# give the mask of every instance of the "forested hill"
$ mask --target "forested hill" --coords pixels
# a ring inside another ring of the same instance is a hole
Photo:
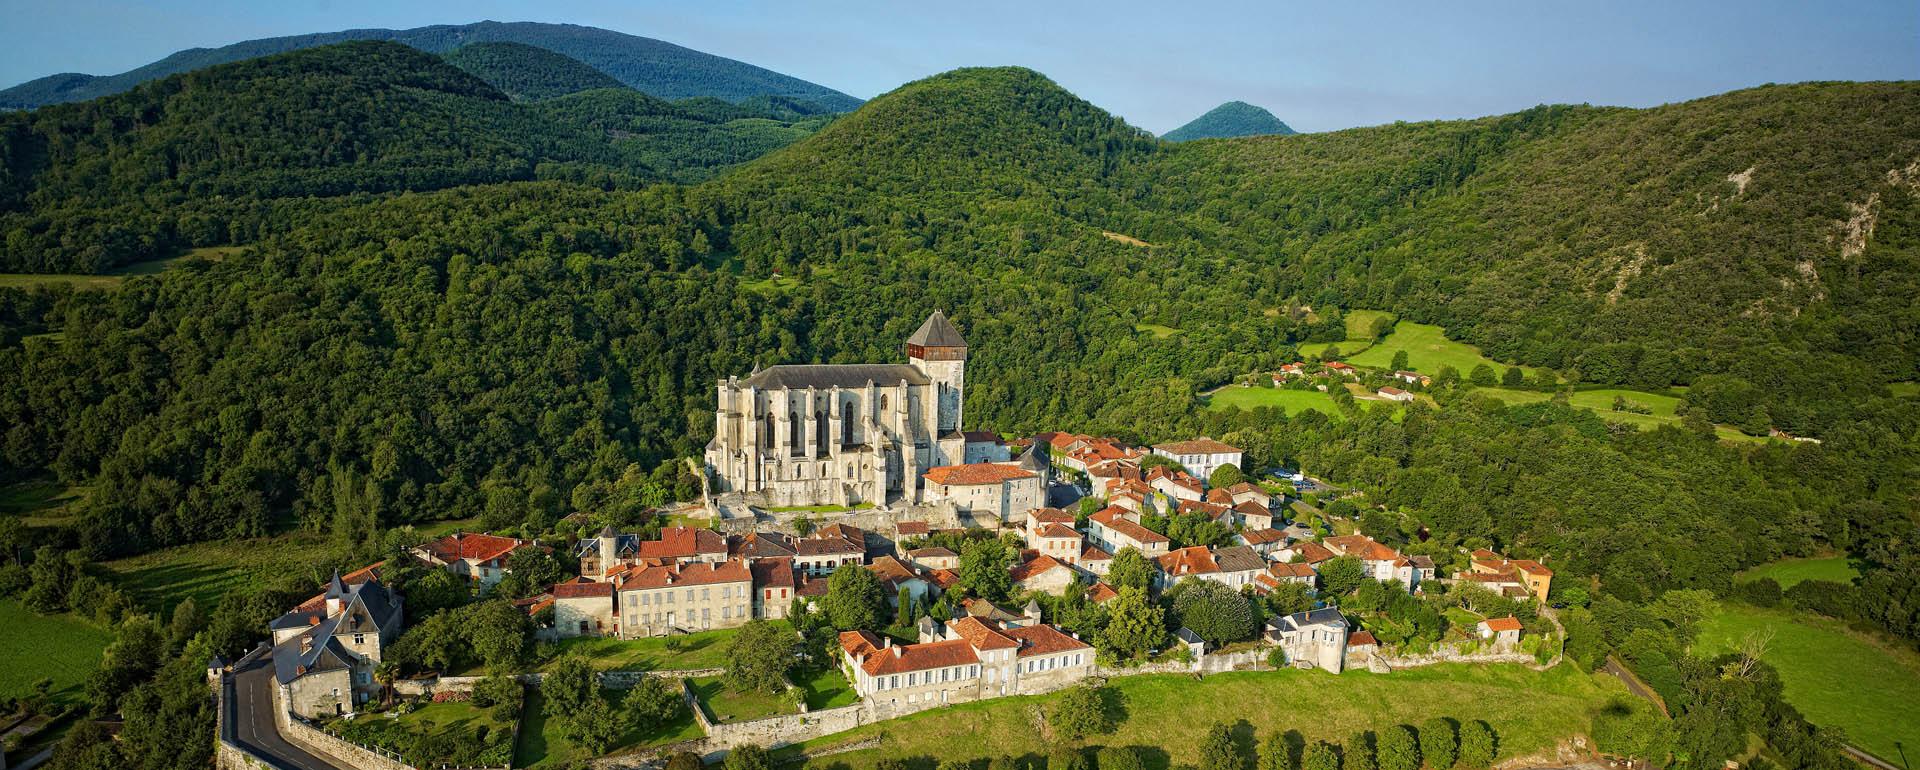
[[[97,272],[128,262],[171,256],[181,248],[253,242],[261,233],[286,229],[354,196],[538,178],[568,179],[608,187],[662,180],[693,181],[796,140],[827,121],[813,116],[782,120],[743,104],[720,113],[703,101],[677,106],[626,88],[602,89],[529,104],[514,104],[497,89],[430,54],[393,42],[359,41],[252,59],[165,78],[112,97],[0,116],[0,233],[5,243],[0,270],[38,272]]]
[[[602,88],[624,88],[619,81],[583,63],[552,51],[518,43],[492,42],[464,45],[442,55],[449,63],[479,78],[515,99],[537,100]]]
[[[1194,120],[1163,135],[1164,140],[1180,142],[1209,138],[1231,138],[1268,135],[1290,135],[1298,133],[1266,109],[1239,101],[1230,101],[1212,109]]]
[[[125,73],[106,77],[64,72],[0,91],[0,108],[22,109],[78,101],[124,92],[142,83],[206,67],[307,48],[357,40],[389,40],[434,53],[444,53],[472,43],[511,42],[543,48],[580,61],[636,89],[668,101],[707,95],[737,102],[760,96],[788,97],[819,103],[837,111],[852,110],[861,101],[838,91],[752,65],[652,39],[591,27],[563,24],[485,21],[466,25],[437,25],[403,30],[362,29],[251,40],[220,47],[188,49]]]

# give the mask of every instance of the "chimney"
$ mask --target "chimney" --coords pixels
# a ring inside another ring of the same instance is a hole
[[[312,646],[312,637],[304,635],[300,639],[300,650],[302,654],[304,654],[310,651]]]
[[[882,647],[883,649],[891,647],[891,638],[887,636],[882,636]]]

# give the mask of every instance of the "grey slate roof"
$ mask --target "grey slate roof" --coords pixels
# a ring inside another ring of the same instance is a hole
[[[908,339],[907,344],[925,347],[967,347],[966,343],[959,332],[948,320],[942,311],[936,310],[931,314],[917,331]]]
[[[1042,474],[1050,468],[1050,461],[1046,450],[1047,442],[1035,441],[1030,447],[1017,458],[1017,466],[1022,469]]]
[[[1266,569],[1266,561],[1249,546],[1243,545],[1217,549],[1213,554],[1216,565],[1223,572],[1260,571]]]
[[[1329,607],[1291,614],[1277,620],[1283,629],[1298,629],[1311,626],[1322,625],[1345,629],[1348,625],[1347,621],[1337,608]]]
[[[813,364],[809,365],[779,365],[760,370],[744,380],[742,384],[760,389],[863,388],[870,382],[880,386],[891,386],[903,381],[911,385],[926,385],[931,381],[918,368],[905,364],[854,364],[832,365]]]
[[[577,542],[573,549],[573,556],[577,558],[598,554],[599,538],[611,536],[615,539],[615,558],[626,558],[638,552],[640,539],[639,534],[618,534],[610,535],[603,529],[603,533],[594,538],[586,538]]]

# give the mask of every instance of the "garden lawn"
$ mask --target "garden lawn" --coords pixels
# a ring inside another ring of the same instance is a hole
[[[837,669],[829,669],[810,676],[795,679],[795,683],[806,692],[806,702],[810,711],[815,711],[849,705],[857,701],[858,696],[844,675]]]
[[[785,693],[739,692],[727,688],[723,677],[701,677],[688,680],[696,696],[714,722],[723,723],[749,721],[784,714],[798,713]]]
[[[1920,654],[1871,636],[1851,631],[1838,621],[1807,615],[1727,603],[1704,622],[1694,652],[1705,657],[1736,649],[1750,633],[1771,629],[1775,633],[1762,657],[1779,671],[1786,699],[1814,724],[1844,729],[1849,741],[1887,760],[1899,762],[1894,742],[1920,743],[1920,709],[1912,708],[1912,697],[1920,691]]]
[[[33,683],[42,678],[53,679],[52,697],[57,702],[80,703],[86,678],[98,667],[103,651],[111,640],[111,633],[97,625],[69,614],[42,616],[34,614],[14,599],[0,599],[0,661],[0,699],[27,695]]]
[[[1149,768],[1198,762],[1198,745],[1207,724],[1246,722],[1258,739],[1273,731],[1296,731],[1307,740],[1344,741],[1356,731],[1418,722],[1434,716],[1486,720],[1497,732],[1502,759],[1548,750],[1561,738],[1590,730],[1592,715],[1612,701],[1629,702],[1631,698],[1617,681],[1583,673],[1566,664],[1542,673],[1515,665],[1481,666],[1442,664],[1381,675],[1358,670],[1335,676],[1319,671],[1236,672],[1195,679],[1186,675],[1149,675],[1115,678],[1108,686],[1121,695],[1127,715],[1113,735],[1091,737],[1087,743],[1149,747]],[[856,769],[874,767],[881,759],[925,757],[964,760],[998,756],[1044,755],[1050,746],[1036,723],[1034,705],[1050,706],[1057,696],[999,698],[935,709],[899,719],[883,721],[801,744],[803,750],[823,749],[873,737],[881,739],[879,747],[832,756],[832,761]]]
[[[417,767],[436,767],[442,764],[465,766],[503,766],[513,758],[512,723],[495,721],[489,712],[466,702],[428,703],[411,712],[392,719],[385,713],[366,713],[352,720],[336,719],[325,725],[328,732],[362,744],[371,745],[401,754]]]
[[[1735,575],[1735,582],[1750,582],[1764,577],[1774,579],[1783,590],[1806,580],[1818,580],[1842,583],[1849,583],[1860,575],[1845,556],[1784,559],[1745,570]]]
[[[543,713],[544,699],[538,688],[529,688],[518,743],[515,748],[513,768],[564,767],[575,761],[594,758],[560,735],[551,720]],[[678,721],[653,729],[631,728],[617,740],[607,755],[614,756],[624,752],[680,742],[702,737],[703,733],[690,712],[686,712]],[[616,710],[621,709],[627,690],[602,690]]]
[[[737,629],[724,629],[677,636],[679,650],[668,650],[666,637],[625,640],[602,637],[578,637],[560,641],[555,659],[564,654],[584,654],[596,670],[644,670],[648,671],[693,670],[726,667],[726,647]],[[784,630],[788,628],[784,621],[775,621]]]
[[[1395,326],[1395,330],[1378,344],[1357,355],[1350,356],[1345,360],[1352,365],[1380,369],[1390,369],[1395,352],[1404,350],[1408,357],[1408,369],[1430,375],[1437,374],[1445,366],[1453,366],[1463,378],[1470,374],[1474,367],[1481,364],[1491,366],[1497,378],[1508,367],[1483,356],[1475,346],[1450,340],[1439,326],[1401,321]]]
[[[132,592],[138,601],[163,613],[159,617],[168,617],[173,605],[186,598],[192,597],[204,612],[212,609],[223,594],[240,586],[258,582],[270,582],[291,576],[308,580],[318,593],[329,575],[326,566],[335,553],[325,538],[304,533],[270,538],[202,543],[164,549],[133,557],[103,563],[122,587]]]
[[[1307,410],[1318,411],[1337,421],[1346,419],[1328,394],[1315,390],[1296,390],[1269,387],[1228,385],[1213,392],[1207,399],[1207,408],[1212,409],[1223,409],[1229,406],[1236,406],[1244,410],[1251,410],[1260,407],[1282,407],[1291,416]]]

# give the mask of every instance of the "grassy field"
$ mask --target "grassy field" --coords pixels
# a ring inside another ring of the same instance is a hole
[[[513,752],[511,723],[496,721],[488,711],[466,702],[427,703],[414,711],[394,717],[384,714],[367,714],[351,720],[335,720],[325,725],[328,732],[364,744],[376,746],[400,753],[416,766],[430,767],[448,764],[497,766],[508,762]],[[432,740],[420,740],[420,736],[433,736]]]
[[[1895,397],[1920,397],[1920,381],[1904,381],[1892,383],[1888,386]]]
[[[1502,758],[1533,754],[1552,747],[1559,738],[1590,729],[1592,715],[1611,702],[1632,700],[1616,681],[1579,672],[1569,665],[1538,673],[1519,666],[1476,666],[1445,664],[1380,675],[1354,670],[1338,676],[1316,671],[1241,672],[1213,675],[1197,681],[1187,675],[1146,675],[1114,679],[1109,686],[1121,696],[1127,716],[1113,735],[1090,740],[1151,748],[1151,767],[1195,763],[1204,725],[1245,721],[1258,738],[1272,731],[1296,731],[1305,739],[1343,741],[1356,731],[1418,722],[1434,716],[1486,720],[1497,731]],[[809,742],[802,747],[817,750],[879,735],[879,747],[832,756],[832,761],[859,770],[888,757],[935,757],[941,760],[1044,754],[1050,746],[1036,723],[1034,706],[1051,704],[1058,695],[995,699],[935,709],[896,720],[888,720]]]
[[[1770,629],[1774,634],[1762,658],[1778,668],[1787,700],[1815,724],[1842,728],[1852,742],[1880,756],[1898,762],[1895,741],[1913,744],[1920,739],[1920,709],[1911,708],[1912,695],[1920,692],[1920,653],[1850,630],[1837,621],[1728,603],[1704,623],[1694,653],[1707,656],[1734,649],[1751,633]]]
[[[63,285],[84,289],[112,289],[123,283],[127,277],[158,274],[182,261],[197,258],[202,258],[217,261],[242,250],[241,247],[206,247],[189,251],[181,256],[126,265],[101,274],[60,274],[0,273],[0,288]]]
[[[111,640],[111,633],[97,625],[70,615],[39,616],[28,610],[17,600],[0,599],[0,650],[7,651],[0,655],[0,699],[27,695],[33,683],[42,678],[53,679],[53,698],[58,702],[79,703],[85,679],[98,667],[102,652]]]
[[[1294,390],[1278,388],[1229,385],[1218,390],[1207,398],[1207,407],[1211,409],[1222,409],[1232,405],[1248,411],[1258,407],[1283,407],[1290,416],[1308,410],[1318,411],[1336,420],[1343,420],[1344,416],[1335,405],[1330,395],[1316,390]]]
[[[798,713],[784,693],[741,692],[726,688],[723,677],[701,677],[688,680],[697,698],[705,707],[709,716],[715,721],[722,723],[749,721],[783,714]]]
[[[570,766],[574,761],[593,758],[561,736],[544,713],[544,700],[537,687],[529,689],[518,742],[515,748],[513,766],[517,768],[540,767],[546,768]],[[632,729],[618,739],[609,755],[615,756],[628,751],[694,739],[703,734],[689,711],[681,720],[656,729]],[[625,690],[604,690],[615,709],[619,709],[626,694]]]
[[[1681,426],[1681,419],[1673,414],[1681,399],[1675,396],[1623,389],[1595,389],[1576,391],[1569,399],[1569,405],[1590,410],[1609,422],[1629,424],[1645,430],[1665,425]],[[1510,389],[1497,387],[1481,387],[1474,391],[1514,404],[1539,402],[1549,400],[1552,394],[1539,391]],[[1721,425],[1716,427],[1716,435],[1723,440],[1752,442],[1767,441],[1764,437],[1749,436],[1732,427]],[[1651,408],[1651,414],[1612,411],[1612,401],[1616,395]]]
[[[1860,575],[1845,556],[1824,557],[1785,559],[1742,571],[1735,576],[1736,582],[1748,582],[1765,577],[1773,579],[1784,589],[1808,580],[1820,580],[1844,583],[1850,582]]]
[[[1408,354],[1408,368],[1427,374],[1437,374],[1444,366],[1453,366],[1464,378],[1476,365],[1485,364],[1492,367],[1496,376],[1503,374],[1508,367],[1483,356],[1476,346],[1450,340],[1439,326],[1402,321],[1397,324],[1394,331],[1378,344],[1361,354],[1348,357],[1347,361],[1356,366],[1384,369],[1390,368],[1394,352],[1403,350]]]
[[[806,691],[806,700],[809,710],[815,711],[849,705],[858,700],[858,696],[844,675],[837,669],[830,669],[809,677],[796,680],[795,684]]]
[[[325,537],[305,534],[259,539],[196,544],[165,549],[103,564],[141,602],[165,612],[184,598],[191,597],[204,609],[209,609],[227,592],[239,586],[258,581],[273,581],[289,575],[307,578],[318,588],[327,579],[322,568],[333,552]]]
[[[20,517],[27,526],[55,526],[68,522],[75,513],[74,505],[84,497],[85,489],[69,487],[52,481],[30,481],[0,486],[0,516]]]
[[[1155,339],[1162,339],[1182,333],[1183,330],[1177,328],[1154,324],[1135,324],[1134,328],[1136,332],[1150,333]]]
[[[1373,323],[1380,318],[1393,318],[1394,314],[1386,311],[1368,310],[1353,310],[1347,312],[1344,317],[1347,338],[1337,343],[1303,343],[1295,347],[1302,356],[1322,357],[1329,346],[1337,346],[1341,358],[1349,358],[1366,350],[1373,344],[1372,329]]]
[[[558,643],[560,654],[584,654],[596,670],[690,670],[725,667],[726,648],[736,628],[694,633],[678,637],[679,650],[668,650],[665,637],[625,640],[609,638],[581,637],[562,640]],[[784,621],[773,621],[784,630],[788,628]]]

